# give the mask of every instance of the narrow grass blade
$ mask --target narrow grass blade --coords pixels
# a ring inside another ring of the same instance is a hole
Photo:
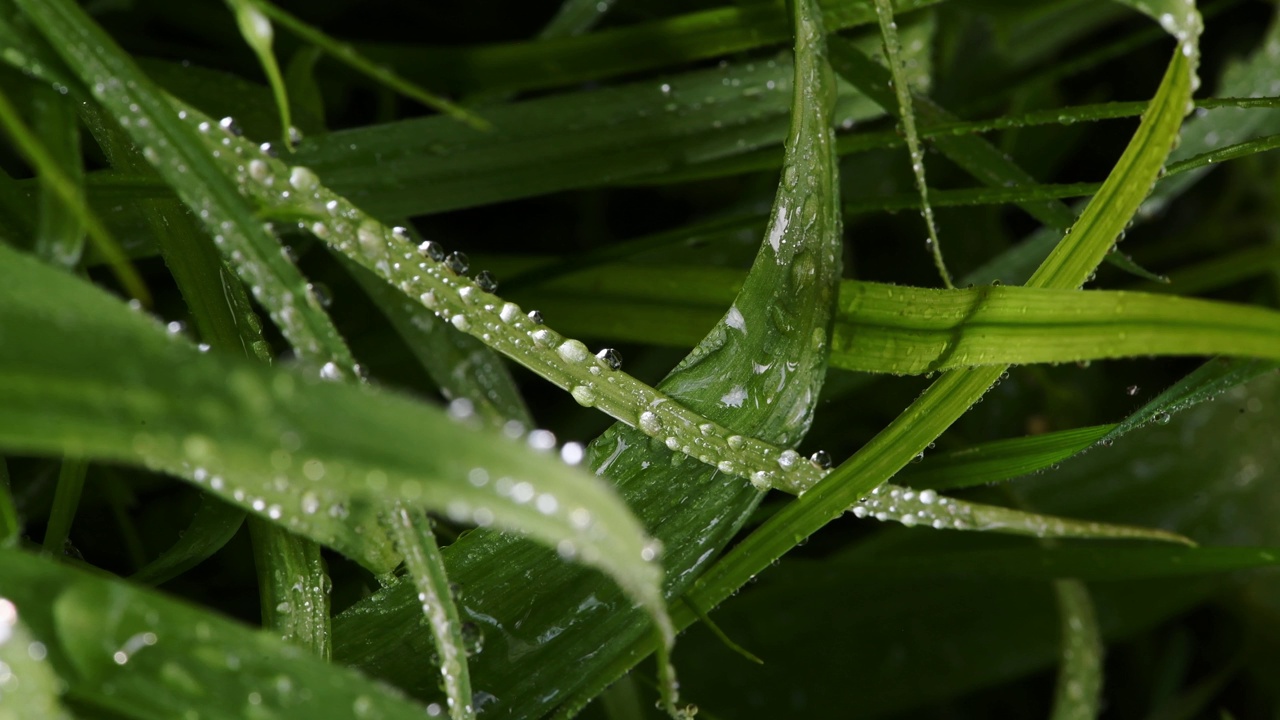
[[[95,245],[96,249],[108,263],[117,278],[128,293],[146,305],[150,304],[150,296],[145,285],[117,243],[90,210],[83,196],[76,191],[77,184],[63,172],[56,159],[21,119],[17,111],[6,96],[0,91],[0,123],[25,157],[37,171],[47,189],[57,195],[66,208],[76,215]]]
[[[257,571],[262,614],[262,625],[286,642],[306,649],[318,657],[328,661],[331,654],[330,629],[329,576],[318,544],[292,534],[264,518],[249,517],[249,528]]]
[[[471,112],[443,99],[404,79],[397,74],[368,60],[348,45],[332,38],[265,0],[250,0],[263,14],[335,59],[391,89],[479,130],[486,130],[490,127],[487,121]]]
[[[899,473],[898,480],[912,488],[942,490],[962,488],[1016,478],[1053,465],[1093,446],[1111,431],[1116,425],[1101,425],[991,442],[959,450],[927,455],[922,462],[910,464]]]
[[[591,30],[612,8],[617,0],[564,0],[552,18],[539,33],[539,38],[548,39],[581,35]]]
[[[134,582],[149,585],[161,585],[191,569],[210,557],[225,545],[239,531],[246,517],[245,510],[205,494],[193,518],[176,542],[162,554],[141,568],[128,579]]]
[[[0,587],[0,664],[4,671],[4,702],[0,707],[0,720],[70,720],[71,716],[63,707],[59,699],[63,684],[47,659],[48,648],[44,643],[36,641],[23,621],[13,600]]]
[[[36,253],[50,262],[74,270],[79,263],[84,247],[84,229],[75,207],[85,207],[84,168],[81,153],[79,126],[74,107],[70,100],[54,89],[37,87],[32,94],[33,123],[43,145],[71,184],[76,200],[69,205],[47,179],[41,179],[38,222],[35,245]]]
[[[877,19],[899,111],[898,115],[907,144],[912,170],[920,200],[920,205],[928,233],[927,242],[936,267],[946,288],[954,287],[943,257],[932,207],[930,203],[924,163],[924,154],[916,128],[916,123],[911,91],[903,64],[901,47],[898,39],[897,26],[894,20],[894,10],[890,0],[874,0],[873,4]]]
[[[235,16],[241,35],[257,57],[266,76],[275,101],[280,121],[282,146],[290,149],[293,144],[292,131],[293,125],[286,86],[272,47],[274,36],[274,30],[269,19],[262,11],[255,0],[225,0]]]
[[[49,519],[42,545],[45,551],[56,556],[62,555],[69,536],[70,529],[78,509],[89,464],[84,460],[73,458],[65,458],[61,464]]]
[[[1095,720],[1100,712],[1103,677],[1103,642],[1093,603],[1088,590],[1083,583],[1073,580],[1059,580],[1052,583],[1060,614],[1060,631],[1062,640],[1061,657],[1053,706],[1050,716],[1051,720]]]
[[[376,517],[389,499],[444,512],[460,522],[478,522],[526,534],[609,573],[639,603],[660,619],[665,618],[657,589],[661,573],[641,528],[614,494],[598,480],[491,431],[466,426],[429,407],[387,394],[201,353],[90,286],[0,246],[0,320],[29,342],[0,346],[0,396],[8,409],[0,421],[0,445],[21,452],[66,452],[91,458],[143,464],[182,477],[232,503],[351,556],[377,572],[387,572],[398,560],[382,541]]]
[[[439,661],[440,671],[450,717],[456,720],[465,720],[475,717],[466,645],[462,633],[462,622],[453,597],[444,561],[431,528],[430,519],[421,513],[412,513],[399,504],[389,511],[385,522],[389,532],[405,560],[405,566],[413,581],[422,612],[430,627]]]
[[[11,490],[11,485],[7,463],[3,456],[0,456],[0,548],[8,548],[14,546],[17,542],[22,529],[22,525],[19,519]]]
[[[172,186],[210,232],[222,253],[232,260],[257,301],[269,310],[273,320],[301,357],[309,361],[321,357],[328,358],[315,371],[333,379],[358,375],[354,360],[327,315],[307,290],[307,283],[266,230],[202,146],[196,132],[186,126],[168,102],[112,39],[72,2],[17,0],[17,4],[46,36],[59,39],[53,45],[98,100],[142,150],[143,154]]]
[[[264,632],[255,631],[213,613],[110,578],[66,567],[26,553],[0,550],[0,595],[7,596],[76,700],[94,712],[144,717],[180,717],[192,708],[200,708],[201,717],[230,720],[267,714],[277,717],[324,717],[334,713],[390,719],[423,718],[427,709],[408,700],[391,688],[371,681],[353,671],[305,654]],[[24,652],[27,644],[12,643]]]

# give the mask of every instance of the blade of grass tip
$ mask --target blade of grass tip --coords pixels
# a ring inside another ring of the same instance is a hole
[[[463,625],[451,589],[444,561],[431,528],[431,520],[423,513],[410,511],[398,503],[384,518],[390,534],[404,558],[405,566],[413,579],[422,611],[430,626],[436,650],[450,717],[454,720],[469,720],[477,716],[473,704],[467,649],[463,636]]]
[[[16,0],[17,4],[47,38],[53,38],[55,51],[70,65],[96,98],[141,149],[143,155],[161,174],[214,237],[215,245],[235,266],[260,304],[269,310],[273,320],[304,362],[319,363],[318,374],[328,380],[361,375],[343,340],[296,267],[289,260],[203,146],[197,130],[188,127],[174,108],[122,49],[74,3],[67,0]],[[234,123],[227,117],[221,125],[229,139],[235,133]]]
[[[921,452],[989,389],[1004,371],[1004,366],[947,372],[883,431],[850,459],[767,521],[699,579],[690,595],[701,607],[714,607],[793,546],[864,498]],[[1190,38],[1192,53],[1177,48],[1160,87],[1131,142],[1075,227],[1036,274],[1033,285],[1069,288],[1082,284],[1133,215],[1153,183],[1171,147],[1191,95],[1192,60],[1198,36]],[[681,615],[678,624],[689,620]]]
[[[77,204],[85,206],[84,170],[81,149],[79,127],[73,103],[66,96],[51,88],[36,86],[32,95],[33,123],[49,153],[71,183]],[[84,244],[84,228],[74,210],[65,203],[56,189],[51,187],[48,179],[40,176],[41,190],[38,201],[38,226],[35,245],[36,254],[55,264],[74,271],[82,256]]]
[[[65,709],[59,700],[64,682],[56,673],[47,659],[47,650],[45,644],[37,641],[20,618],[17,607],[12,600],[0,594],[0,665],[4,673],[4,706],[0,708],[0,716],[8,720],[71,720],[72,716]]]
[[[22,528],[12,493],[9,473],[7,463],[4,456],[0,455],[0,548],[7,548],[16,545],[20,536]]]
[[[1077,580],[1057,580],[1052,584],[1060,615],[1061,658],[1050,720],[1095,720],[1101,709],[1101,694],[1103,682],[1103,643],[1092,600],[1085,585]]]
[[[6,95],[0,91],[0,122],[23,156],[36,170],[45,186],[57,195],[67,209],[74,213],[87,232],[96,249],[106,261],[126,292],[145,306],[151,303],[150,295],[143,281],[118,244],[89,208],[83,196],[77,193],[75,182],[64,173],[55,158],[26,125]]]
[[[929,200],[924,161],[924,154],[916,128],[912,94],[907,81],[891,0],[874,0],[874,6],[900,112],[899,116],[906,139],[913,173],[920,197],[921,209],[928,233],[927,243],[936,267],[946,288],[954,287],[942,254],[934,215]]]
[[[64,458],[61,464],[44,539],[42,545],[45,551],[58,557],[63,555],[70,531],[80,500],[88,468],[88,462],[82,459]]]
[[[274,33],[270,20],[261,11],[254,0],[225,0],[235,15],[241,35],[256,55],[272,90],[280,119],[282,145],[287,148],[292,148],[295,142],[291,111],[285,84],[272,48]]]
[[[228,543],[242,526],[247,514],[240,508],[222,501],[215,496],[206,494],[202,496],[200,506],[178,540],[161,554],[128,578],[133,582],[150,585],[161,585],[191,569],[210,557]]]
[[[563,0],[556,13],[537,35],[542,40],[580,35],[589,31],[612,9],[617,0]]]
[[[942,490],[964,488],[1016,478],[1053,465],[1091,447],[1114,429],[1117,425],[1100,425],[990,442],[959,450],[925,456],[922,462],[909,464],[896,476],[901,482],[917,490],[927,489]]]
[[[393,90],[426,106],[441,112],[478,130],[490,130],[491,126],[486,120],[470,111],[446,100],[406,80],[396,73],[365,58],[347,44],[334,39],[265,0],[249,0],[269,18],[307,42],[313,45],[340,62]]]

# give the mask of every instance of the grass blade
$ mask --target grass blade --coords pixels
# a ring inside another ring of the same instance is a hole
[[[608,572],[643,606],[663,618],[657,586],[661,574],[640,528],[614,494],[596,480],[488,430],[468,428],[432,408],[381,393],[197,352],[95,289],[0,247],[0,287],[5,287],[0,319],[31,342],[0,347],[0,394],[9,409],[0,423],[0,446],[28,452],[69,452],[89,457],[147,465],[183,477],[237,505],[341,551],[382,573],[398,561],[380,542],[376,516],[388,498],[444,512],[461,522],[479,522],[526,534]],[[346,419],[341,428],[327,420],[335,415]],[[125,358],[119,363],[99,363],[101,357]],[[446,457],[434,450],[447,445],[453,452]],[[59,298],[55,309],[46,298]]]
[[[1053,708],[1050,715],[1051,720],[1094,720],[1100,712],[1103,677],[1103,641],[1091,597],[1083,583],[1073,580],[1059,580],[1052,583],[1059,610],[1062,642],[1061,657]]]
[[[19,616],[18,608],[9,597],[0,596],[0,664],[4,669],[4,705],[0,707],[0,717],[4,720],[68,720],[72,717],[62,706],[59,700],[62,683],[47,661],[47,645],[35,640],[26,625]]]
[[[35,246],[37,254],[49,261],[72,270],[78,266],[84,247],[84,229],[73,206],[85,206],[83,159],[81,155],[79,127],[74,108],[67,98],[51,88],[36,88],[32,98],[34,124],[44,146],[70,182],[75,195],[75,203],[68,205],[47,179],[41,180],[38,221]]]
[[[204,495],[194,517],[175,543],[162,554],[141,568],[129,578],[133,582],[149,585],[161,585],[191,569],[210,557],[229,542],[242,526],[246,517],[245,511],[238,507],[224,502],[210,495]]]
[[[177,717],[198,706],[202,717],[229,720],[262,714],[283,717],[319,717],[338,712],[391,719],[423,718],[426,709],[408,700],[390,688],[371,681],[350,670],[302,653],[263,632],[255,631],[217,615],[113,579],[69,568],[28,554],[7,550],[0,552],[0,593],[10,599],[78,701],[95,711],[139,717]]]
[[[909,465],[898,474],[899,480],[912,488],[941,490],[964,488],[1016,478],[1053,465],[1093,446],[1113,429],[1114,425],[1095,426],[990,442],[959,450],[928,455],[922,462]]]
[[[89,463],[81,459],[67,458],[61,463],[54,498],[46,531],[42,544],[45,551],[56,556],[62,555],[66,545],[72,523],[80,502]]]
[[[0,548],[8,548],[16,545],[22,529],[22,525],[19,519],[11,490],[11,485],[7,463],[3,456],[0,456]]]
[[[319,544],[295,535],[263,518],[249,516],[248,523],[258,577],[260,603],[262,608],[262,625],[286,642],[306,649],[326,661],[331,657],[330,627],[329,578]]]
[[[281,139],[283,147],[289,148],[293,146],[291,113],[286,86],[272,48],[274,30],[269,19],[259,8],[255,0],[226,0],[229,7],[235,15],[241,35],[257,57],[271,88],[279,115],[281,132]]]

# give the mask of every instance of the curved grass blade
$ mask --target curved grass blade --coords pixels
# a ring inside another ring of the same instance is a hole
[[[1051,720],[1095,720],[1100,711],[1103,676],[1103,642],[1092,599],[1083,583],[1073,580],[1058,580],[1052,583],[1060,614],[1061,658],[1053,707],[1050,716]]]
[[[266,230],[202,146],[195,131],[188,129],[168,102],[120,48],[73,3],[66,0],[40,1],[14,0],[46,37],[59,39],[51,44],[141,149],[144,156],[155,167],[212,234],[216,245],[233,263],[259,302],[270,311],[272,319],[303,359],[327,358],[316,371],[332,379],[359,375],[353,358],[326,314],[308,290],[308,284]]]
[[[309,43],[340,62],[403,95],[441,112],[478,130],[490,129],[489,123],[484,119],[404,79],[395,73],[368,60],[349,46],[332,38],[265,0],[248,0],[265,15]]]
[[[893,7],[889,0],[874,0],[873,4],[899,109],[898,115],[907,145],[912,169],[920,199],[920,205],[928,233],[928,245],[936,267],[946,288],[954,287],[943,257],[932,207],[930,203],[924,163],[924,154],[917,131],[911,91],[903,64],[901,47],[898,38]]]
[[[445,564],[426,515],[409,511],[398,503],[387,515],[384,523],[405,560],[405,566],[413,580],[422,612],[429,624],[437,653],[450,717],[456,720],[475,718],[466,646],[462,634],[462,624],[457,607],[453,599]]]
[[[774,516],[701,577],[690,595],[699,607],[713,607],[799,541],[827,523],[902,468],[982,396],[1005,369],[1000,366],[948,372],[883,431],[824,480]],[[1191,94],[1192,62],[1180,46],[1140,127],[1111,174],[1074,227],[1032,278],[1032,286],[1068,288],[1078,287],[1092,271],[1130,219],[1153,184],[1176,135]],[[1190,37],[1193,48],[1199,37]]]
[[[210,557],[229,542],[243,524],[246,517],[245,511],[238,507],[224,502],[206,493],[201,499],[201,504],[193,518],[176,542],[158,557],[141,568],[128,579],[134,582],[149,585],[161,585],[191,569]]]
[[[284,147],[291,148],[293,144],[291,133],[293,125],[286,86],[272,48],[274,32],[271,22],[259,8],[255,0],[226,0],[229,7],[235,15],[240,33],[257,57],[271,88],[279,116],[281,131],[281,140]]]
[[[65,452],[93,458],[143,464],[185,478],[230,502],[349,555],[376,572],[387,572],[398,561],[381,542],[376,516],[390,500],[441,511],[460,522],[478,522],[525,534],[608,573],[661,622],[665,617],[657,588],[661,573],[641,529],[612,492],[592,478],[491,431],[468,428],[431,408],[383,393],[279,371],[195,350],[94,288],[0,246],[0,315],[6,327],[31,340],[0,347],[0,394],[8,409],[0,421],[0,446],[28,452]],[[451,447],[450,455],[435,452],[441,446]]]
[[[928,455],[922,462],[908,465],[896,477],[911,488],[941,490],[956,489],[997,482],[1018,477],[1049,467],[1093,446],[1114,429],[1115,425],[1095,426],[990,442],[959,450]]]
[[[248,717],[325,717],[337,712],[357,716],[406,719],[423,717],[428,711],[387,686],[371,681],[349,669],[327,663],[283,643],[267,633],[255,631],[210,612],[131,586],[119,580],[66,567],[18,551],[0,551],[0,593],[9,598],[78,702],[96,710],[142,717],[180,717],[197,707],[201,717],[226,720]]]
[[[27,626],[19,616],[18,608],[0,587],[0,665],[3,669],[3,702],[0,706],[0,720],[69,720],[72,716],[65,711],[59,699],[63,683],[46,661],[47,647],[33,638]]]

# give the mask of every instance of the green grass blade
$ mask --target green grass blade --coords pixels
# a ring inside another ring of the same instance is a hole
[[[72,185],[76,201],[68,205],[47,179],[42,179],[35,246],[37,254],[49,261],[73,270],[78,266],[84,247],[84,229],[74,208],[85,204],[83,160],[81,156],[79,127],[74,107],[68,99],[51,88],[37,88],[32,94],[33,122],[44,146]]]
[[[129,578],[132,582],[150,585],[161,585],[191,569],[210,557],[229,542],[242,526],[246,517],[245,511],[238,507],[224,502],[210,495],[204,495],[193,518],[176,542],[159,556],[141,568]]]
[[[267,633],[255,631],[218,615],[114,579],[69,568],[32,555],[9,550],[0,551],[0,592],[10,599],[77,700],[98,713],[136,717],[179,717],[192,708],[200,708],[201,717],[222,720],[268,715],[276,717],[326,717],[335,713],[386,718],[422,718],[427,711],[392,689],[287,646]]]
[[[932,207],[930,203],[924,163],[924,154],[916,128],[916,121],[912,95],[902,57],[902,50],[899,42],[893,7],[889,0],[874,0],[873,4],[898,106],[898,115],[907,145],[913,174],[920,199],[920,205],[928,233],[927,242],[936,267],[946,288],[954,287],[943,257]]]
[[[995,441],[953,451],[926,455],[922,462],[909,465],[900,472],[897,479],[912,488],[941,490],[963,488],[1016,478],[1053,465],[1093,446],[1113,429],[1115,425],[1100,425],[1038,435]]]
[[[112,270],[127,292],[145,305],[150,303],[150,296],[145,285],[117,243],[90,210],[82,194],[77,193],[75,181],[64,173],[57,160],[22,120],[7,96],[0,92],[0,123],[25,157],[38,172],[46,188],[57,195],[66,208],[75,214],[93,242],[97,251],[106,259]]]
[[[1059,580],[1052,583],[1059,610],[1062,643],[1061,658],[1053,706],[1050,716],[1051,720],[1092,720],[1099,717],[1103,679],[1103,642],[1093,603],[1088,590],[1083,583],[1073,580]]]
[[[355,362],[330,320],[308,292],[306,282],[248,206],[202,146],[196,132],[188,128],[168,102],[120,48],[73,3],[63,0],[36,2],[17,0],[18,5],[44,34],[60,41],[51,43],[91,90],[94,96],[134,140],[142,152],[214,236],[215,244],[234,264],[259,303],[269,310],[274,321],[305,362],[321,363],[315,370],[331,378],[356,376]]]
[[[439,111],[478,130],[487,130],[490,126],[486,120],[404,79],[399,75],[367,59],[348,45],[332,38],[265,0],[252,0],[253,4],[265,15],[301,38],[335,59],[391,89],[426,106]]]
[[[662,618],[657,584],[661,575],[641,529],[612,492],[591,477],[489,430],[468,428],[432,408],[383,393],[279,371],[196,351],[94,288],[0,247],[0,318],[31,342],[0,348],[0,394],[9,409],[0,423],[0,446],[28,452],[60,452],[147,465],[182,477],[230,502],[340,551],[383,573],[397,561],[381,541],[376,516],[388,498],[444,512],[461,522],[481,522],[528,535],[609,573],[641,604]],[[103,357],[123,358],[120,362],[101,363]]]
[[[293,125],[287,89],[272,47],[274,32],[270,19],[265,15],[254,0],[226,0],[230,10],[234,13],[241,35],[257,57],[271,88],[279,115],[282,147],[292,148],[291,130]]]
[[[446,91],[456,93],[504,93],[551,88],[729,55],[745,50],[786,43],[792,35],[788,12],[779,4],[761,3],[742,6],[729,6],[693,12],[656,21],[576,36],[545,40],[456,48],[390,47],[379,53],[380,48],[369,47],[367,53],[374,57],[395,55],[414,76],[441,84]],[[823,2],[824,26],[833,32],[876,22],[874,11],[865,3]],[[907,0],[896,4],[899,14],[937,4],[938,0]]]
[[[439,661],[449,715],[454,720],[466,720],[475,716],[466,647],[462,633],[462,623],[451,589],[444,561],[432,531],[430,519],[421,513],[412,513],[398,504],[389,513],[384,523],[405,560],[405,566],[413,581],[422,612],[430,627]]]
[[[999,366],[949,372],[936,382],[881,433],[816,486],[779,512],[704,575],[690,595],[700,607],[713,607],[800,540],[817,530],[885,481],[909,462],[986,392],[1005,369]],[[1069,234],[1031,280],[1034,286],[1069,288],[1080,286],[1136,211],[1155,179],[1172,144],[1191,93],[1191,61],[1179,47],[1155,97],[1136,134],[1106,182]]]
[[[22,530],[22,524],[18,516],[12,493],[7,461],[0,455],[0,548],[6,548],[14,546],[18,540]]]
[[[63,554],[74,518],[79,506],[88,468],[88,462],[74,458],[64,458],[60,467],[51,511],[42,545],[45,551],[56,556]]]
[[[62,693],[62,682],[47,660],[47,645],[35,640],[27,626],[19,616],[18,608],[10,598],[0,595],[0,664],[4,670],[4,703],[0,707],[0,720],[70,720],[71,716],[62,706],[59,697]]]
[[[328,661],[331,654],[329,589],[330,582],[320,546],[316,543],[290,533],[267,519],[249,517],[249,528],[258,578],[260,602],[262,609],[262,625],[286,642],[306,649],[318,657]]]
[[[580,35],[590,31],[609,11],[617,0],[564,0],[553,17],[539,33],[539,39],[547,39]]]
[[[832,365],[852,370],[914,374],[974,366],[1066,362],[1146,355],[1229,355],[1280,360],[1280,313],[1258,307],[1161,295],[1111,291],[1057,290],[998,286],[951,291],[906,288],[868,283],[846,283],[841,294],[840,313],[832,341]]]

